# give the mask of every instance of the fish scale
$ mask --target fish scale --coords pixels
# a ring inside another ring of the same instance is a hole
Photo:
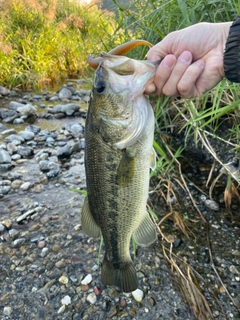
[[[134,291],[138,286],[136,272],[131,258],[129,249],[131,237],[134,236],[136,243],[143,246],[148,245],[156,240],[156,231],[155,226],[146,210],[149,184],[149,172],[151,164],[155,158],[155,154],[152,148],[154,129],[154,116],[152,108],[147,99],[143,96],[144,88],[153,77],[156,69],[156,65],[146,61],[140,61],[124,57],[105,55],[95,74],[94,85],[86,122],[86,134],[85,161],[87,188],[88,192],[82,211],[82,228],[90,237],[98,237],[102,235],[106,250],[102,266],[101,280],[104,285],[115,285],[125,292]],[[134,71],[131,75],[126,75],[126,68]]]

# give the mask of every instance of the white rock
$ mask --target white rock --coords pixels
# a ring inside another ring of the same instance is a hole
[[[6,307],[8,306],[4,307],[3,312],[4,315],[9,316],[10,316],[13,310],[12,307]]]
[[[71,297],[67,295],[61,300],[61,302],[63,305],[67,305],[71,304]]]
[[[97,300],[96,294],[93,292],[91,293],[87,296],[87,301],[92,304],[95,304]]]
[[[58,314],[63,313],[65,311],[66,307],[67,306],[63,305],[59,308],[58,313]]]
[[[26,182],[22,184],[20,188],[22,191],[28,191],[33,185],[33,183],[31,182]]]
[[[91,283],[92,279],[92,275],[90,274],[88,274],[81,282],[82,285],[89,285],[87,284]]]
[[[136,289],[136,290],[132,292],[132,295],[134,299],[138,302],[141,302],[143,300],[144,296],[144,292],[142,290],[138,289]]]
[[[219,211],[220,207],[219,209],[219,204],[215,201],[210,199],[206,199],[204,202],[205,206],[209,208],[214,211]]]

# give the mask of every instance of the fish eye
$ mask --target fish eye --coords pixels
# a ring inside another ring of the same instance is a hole
[[[103,93],[106,87],[104,82],[103,81],[99,81],[96,85],[95,88],[98,94],[99,92],[99,94]]]

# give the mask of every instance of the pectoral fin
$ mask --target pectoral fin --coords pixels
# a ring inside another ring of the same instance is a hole
[[[134,155],[130,154],[128,150],[124,150],[123,156],[120,162],[119,166],[117,170],[117,184],[123,187],[125,187],[129,185],[129,184],[133,179],[135,174],[136,166],[136,158]]]
[[[100,236],[101,234],[101,230],[94,220],[90,210],[88,199],[88,197],[86,197],[84,201],[84,204],[82,210],[82,220],[81,218],[82,227],[83,231],[89,236],[95,238],[101,237]]]
[[[138,228],[134,233],[134,238],[137,244],[143,246],[147,246],[154,242],[156,240],[157,236],[156,228],[148,213],[147,211],[143,220]]]
[[[151,170],[155,170],[156,166],[156,153],[154,148],[152,148],[152,151],[150,157],[150,166]]]

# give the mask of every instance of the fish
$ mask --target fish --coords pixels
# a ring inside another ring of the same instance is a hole
[[[103,285],[115,285],[123,292],[132,292],[138,288],[138,281],[135,268],[130,253],[130,243],[133,235],[136,245],[147,246],[153,243],[157,238],[156,228],[146,208],[149,186],[149,178],[150,168],[154,170],[156,163],[156,155],[153,148],[154,128],[154,113],[149,101],[143,94],[146,86],[153,80],[159,62],[154,62],[133,59],[123,56],[119,56],[106,53],[102,53],[97,63],[89,106],[85,126],[85,163],[87,194],[82,208],[81,223],[83,231],[89,236],[94,238],[103,237],[105,248],[105,253],[101,269],[101,281]]]

